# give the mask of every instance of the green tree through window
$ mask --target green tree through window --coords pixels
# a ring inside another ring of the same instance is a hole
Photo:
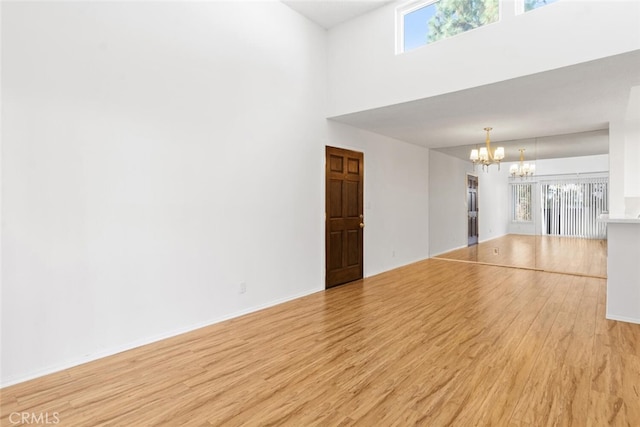
[[[435,14],[430,19],[428,25],[428,41],[432,42],[446,38],[499,20],[499,0],[440,0],[435,4],[436,10]],[[534,2],[543,0],[529,0]]]
[[[524,0],[524,11],[528,11],[544,6],[548,4],[553,3],[558,0]]]

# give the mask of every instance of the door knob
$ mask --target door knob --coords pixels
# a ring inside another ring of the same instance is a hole
[[[365,226],[365,224],[364,223],[360,223],[359,226],[362,230]]]

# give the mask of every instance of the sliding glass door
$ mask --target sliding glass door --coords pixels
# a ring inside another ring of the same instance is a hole
[[[542,235],[588,238],[593,239],[606,239],[606,224],[597,221],[598,216],[608,209],[608,176],[592,176],[567,179],[559,178],[541,181],[541,231]]]

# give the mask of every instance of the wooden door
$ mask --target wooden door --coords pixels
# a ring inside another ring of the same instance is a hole
[[[468,217],[468,245],[470,246],[478,243],[478,176],[467,175],[467,195]]]
[[[363,278],[363,231],[364,227],[363,204],[363,153],[326,146],[326,288]]]

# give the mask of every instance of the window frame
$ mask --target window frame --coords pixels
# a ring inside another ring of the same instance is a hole
[[[530,224],[534,222],[534,192],[535,188],[534,186],[535,182],[510,182],[510,219],[511,223],[524,224]],[[525,186],[529,187],[528,198],[529,205],[528,212],[529,219],[517,219],[516,215],[517,209],[516,200],[516,193],[515,186]]]
[[[405,42],[405,31],[404,24],[405,16],[422,8],[428,7],[440,2],[440,0],[419,0],[410,2],[397,6],[395,10],[395,21],[396,25],[395,32],[395,54],[398,55],[411,51],[432,44],[428,42],[406,52],[404,48]],[[502,21],[502,13],[503,9],[502,4],[504,0],[497,0],[498,4],[498,15],[496,21],[485,24],[479,27],[473,28],[457,34],[432,42],[433,43],[451,38],[457,35],[466,33],[490,25],[498,23]],[[524,0],[516,0],[516,3],[521,3],[524,9]]]
[[[551,3],[542,5],[538,7],[529,10],[525,10],[525,0],[518,0],[516,1],[515,2],[515,15],[517,16],[521,15],[537,10],[542,9],[550,5],[559,3],[563,0],[556,0]]]
[[[405,30],[404,26],[405,16],[421,8],[430,6],[439,2],[441,0],[418,0],[409,2],[400,5],[395,8],[395,54],[398,55],[432,44],[427,42],[425,44],[410,50],[405,50]],[[562,0],[556,0],[552,2],[527,11],[525,9],[525,0],[515,0],[513,12],[514,16],[520,16],[536,10],[543,9],[548,6],[564,2]],[[503,7],[504,0],[498,0],[498,17],[496,21],[486,24],[481,27],[473,28],[462,33],[461,34],[489,25],[498,23],[502,21]]]
[[[441,0],[417,0],[419,1],[410,2],[396,7],[396,54],[400,54],[408,52],[404,50],[405,33],[404,28],[404,22],[405,16],[417,10],[439,2]]]

